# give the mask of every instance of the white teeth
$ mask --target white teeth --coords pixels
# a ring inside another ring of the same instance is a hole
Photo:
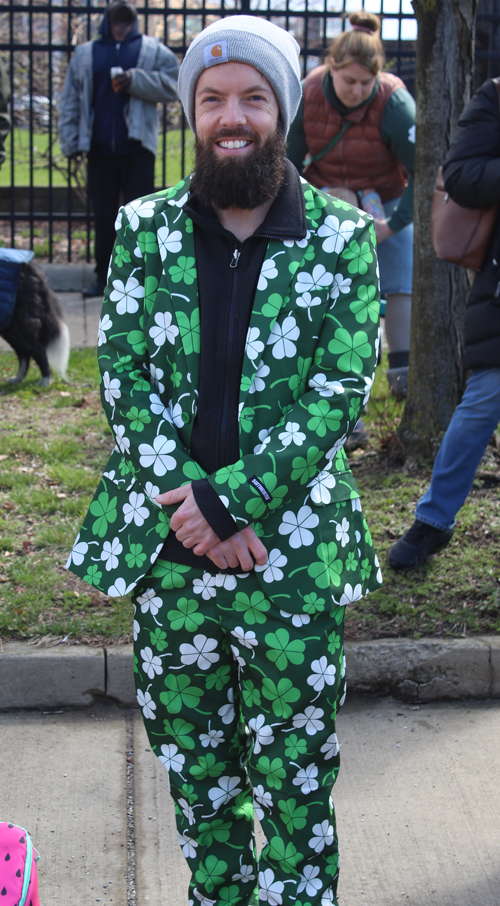
[[[245,147],[250,143],[248,141],[240,140],[234,141],[220,141],[219,144],[222,148],[227,149],[231,149],[229,150]]]

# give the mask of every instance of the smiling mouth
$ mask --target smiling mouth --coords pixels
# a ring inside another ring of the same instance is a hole
[[[216,143],[221,148],[230,150],[243,148],[248,147],[252,142],[248,140],[220,140]]]

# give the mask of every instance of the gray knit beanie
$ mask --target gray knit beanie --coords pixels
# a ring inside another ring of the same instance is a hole
[[[195,131],[194,101],[196,84],[202,72],[208,67],[227,62],[242,62],[251,65],[265,77],[273,89],[280,109],[286,135],[300,103],[301,92],[299,58],[300,48],[293,36],[276,25],[258,17],[240,15],[225,18],[214,22],[200,33],[190,45],[180,69],[178,91],[190,128]]]

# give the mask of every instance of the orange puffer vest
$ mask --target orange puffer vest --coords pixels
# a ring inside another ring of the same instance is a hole
[[[327,66],[314,68],[306,78],[304,86],[303,124],[309,153],[313,155],[322,151],[341,130],[345,121],[351,120],[352,124],[346,133],[325,156],[308,167],[304,175],[311,184],[318,188],[343,186],[355,191],[371,188],[377,190],[383,202],[401,196],[407,180],[407,172],[382,139],[380,130],[383,111],[389,98],[396,89],[405,86],[401,79],[389,73],[381,73],[379,88],[372,102],[343,117],[325,98],[322,85]]]

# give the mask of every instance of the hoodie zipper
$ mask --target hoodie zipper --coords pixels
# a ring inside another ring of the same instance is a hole
[[[237,269],[242,250],[235,246],[229,267],[232,271],[232,280],[230,302],[228,316],[228,324],[226,354],[226,362],[224,380],[224,392],[220,434],[220,443],[219,450],[222,455],[219,459],[219,463],[227,463],[227,439],[229,416],[229,401],[230,391],[232,388],[234,365],[232,360],[234,349],[235,329],[235,316],[237,305],[238,277],[238,271]]]

